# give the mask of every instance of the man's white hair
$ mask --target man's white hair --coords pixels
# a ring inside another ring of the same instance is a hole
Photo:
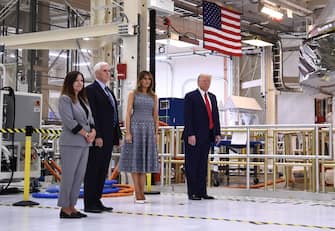
[[[99,70],[103,67],[102,66],[106,65],[110,65],[106,62],[103,61],[96,63],[93,68],[94,73],[97,73],[95,72]]]

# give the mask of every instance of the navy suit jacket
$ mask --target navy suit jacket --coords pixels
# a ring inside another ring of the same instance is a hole
[[[120,128],[118,123],[113,127],[114,110],[118,109],[113,107],[107,95],[96,80],[95,82],[86,87],[87,94],[93,116],[95,124],[96,134],[96,138],[102,138],[104,143],[103,145],[110,150],[112,150],[114,145],[118,145],[121,138],[121,133]],[[110,91],[117,106],[116,99],[112,91]]]
[[[184,110],[184,127],[183,138],[186,143],[189,136],[195,135],[197,144],[208,143],[209,125],[209,121],[205,102],[204,101],[199,90],[197,89],[190,92],[185,95]],[[213,121],[214,125],[213,132],[210,142],[215,141],[215,136],[220,135],[220,126],[219,117],[216,96],[208,91],[208,95],[210,99],[212,108],[212,113]]]

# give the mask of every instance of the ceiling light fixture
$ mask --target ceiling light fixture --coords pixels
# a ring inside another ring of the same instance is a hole
[[[261,9],[261,12],[265,14],[274,19],[278,20],[282,20],[283,16],[283,12],[282,14],[279,10],[280,9],[276,9],[266,5],[263,5]]]
[[[260,47],[273,46],[273,44],[265,41],[258,38],[254,38],[256,39],[242,40],[243,44],[244,43],[254,46]]]

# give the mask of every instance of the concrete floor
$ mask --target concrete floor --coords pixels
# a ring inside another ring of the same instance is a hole
[[[210,194],[216,196],[216,200],[210,200],[192,201],[188,200],[184,192],[184,187],[166,189],[159,195],[147,195],[151,203],[141,204],[134,204],[134,197],[107,198],[103,200],[106,205],[114,207],[113,213],[89,214],[87,218],[77,219],[59,219],[59,210],[56,206],[56,199],[31,199],[41,204],[35,207],[13,207],[12,203],[22,200],[23,195],[0,195],[0,214],[1,220],[0,231],[38,231],[42,230],[53,231],[61,230],[65,231],[69,230],[73,231],[133,230],[139,231],[144,230],[227,230],[269,230],[273,231],[292,230],[335,230],[334,208],[335,204],[332,194],[321,194],[322,196],[309,197],[308,195],[316,195],[301,192],[283,197],[277,196],[284,194],[253,190],[252,193],[242,190],[235,190],[209,189]],[[80,198],[77,208],[84,208]]]

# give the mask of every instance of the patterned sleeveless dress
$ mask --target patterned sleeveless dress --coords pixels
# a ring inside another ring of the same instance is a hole
[[[155,125],[153,116],[154,102],[154,98],[150,95],[139,93],[134,93],[133,113],[130,120],[130,128],[132,136],[132,143],[126,143],[124,138],[123,144],[121,150],[121,154],[119,162],[119,167],[120,171],[142,173],[159,172],[158,154],[155,136]]]

